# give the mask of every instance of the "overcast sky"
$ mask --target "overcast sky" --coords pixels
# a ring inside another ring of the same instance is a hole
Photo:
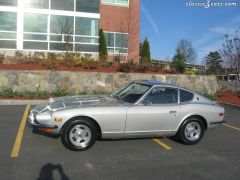
[[[150,41],[152,57],[161,59],[172,58],[175,52],[177,43],[182,39],[186,39],[191,41],[198,55],[197,63],[200,64],[203,58],[211,51],[220,49],[223,41],[222,39],[227,32],[233,33],[240,28],[240,0],[218,0],[220,1],[194,0],[190,1],[186,0],[141,0],[141,40],[143,40],[146,36]],[[225,2],[237,3],[237,7],[226,7]],[[200,7],[196,7],[195,5],[190,3],[200,3]],[[214,7],[206,2],[214,3],[213,2],[217,3]]]

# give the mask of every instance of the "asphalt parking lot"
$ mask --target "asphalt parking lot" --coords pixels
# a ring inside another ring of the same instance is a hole
[[[22,121],[26,110],[26,106],[0,106],[0,179],[20,179],[29,180],[36,179],[40,180],[45,179],[66,179],[101,179],[105,180],[110,179],[188,179],[236,179],[240,179],[240,109],[226,106],[226,113],[225,118],[227,124],[216,129],[207,131],[203,139],[199,144],[192,146],[187,146],[179,143],[167,138],[157,139],[123,140],[103,141],[99,141],[89,150],[82,152],[74,152],[67,149],[62,145],[60,139],[52,138],[38,134],[34,134]]]

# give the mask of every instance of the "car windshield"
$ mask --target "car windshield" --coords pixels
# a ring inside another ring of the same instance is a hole
[[[134,83],[131,83],[125,87],[113,96],[116,98],[117,98],[122,101],[128,103],[134,103],[138,100],[149,90],[151,86],[146,85],[138,83],[132,82]]]

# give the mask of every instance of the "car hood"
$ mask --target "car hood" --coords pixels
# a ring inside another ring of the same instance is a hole
[[[122,102],[110,96],[65,96],[67,97],[54,98],[50,98],[48,102],[47,103],[38,105],[32,108],[32,111],[36,112],[33,114],[38,114],[47,111],[53,111],[67,109],[72,108],[87,107],[106,106],[116,106],[122,104]]]

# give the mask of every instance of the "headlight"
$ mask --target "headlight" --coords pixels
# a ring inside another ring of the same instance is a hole
[[[46,111],[48,112],[41,113],[37,115],[36,114],[36,119],[37,121],[42,123],[51,121],[52,117],[51,112],[50,111]]]

